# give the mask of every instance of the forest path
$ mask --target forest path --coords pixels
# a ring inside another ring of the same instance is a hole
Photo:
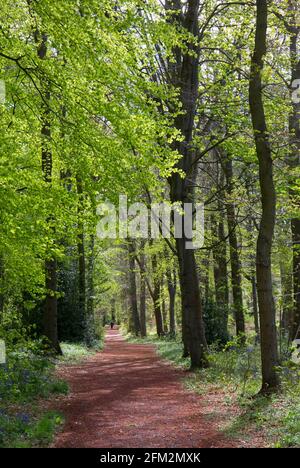
[[[71,394],[58,402],[57,407],[65,416],[66,423],[62,432],[58,435],[52,447],[129,448],[133,447],[148,448],[167,448],[238,447],[238,441],[228,441],[217,429],[217,423],[209,416],[210,412],[200,396],[185,389],[181,381],[185,373],[163,361],[157,356],[153,345],[133,344],[126,342],[117,330],[108,330],[106,338],[104,351],[89,358],[82,364],[63,368],[60,373],[71,385]],[[212,406],[211,413],[215,412]]]

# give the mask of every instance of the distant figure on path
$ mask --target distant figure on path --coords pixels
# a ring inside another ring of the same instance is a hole
[[[112,320],[110,323],[110,328],[113,329],[114,327],[114,323]]]

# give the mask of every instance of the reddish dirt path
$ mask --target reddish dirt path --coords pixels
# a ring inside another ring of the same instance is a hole
[[[58,435],[53,447],[129,448],[133,447],[150,448],[171,448],[236,447],[237,443],[225,439],[218,431],[214,422],[209,417],[200,396],[186,390],[180,381],[184,375],[183,371],[174,368],[160,359],[156,354],[153,346],[126,343],[117,330],[108,330],[104,351],[93,356],[79,366],[64,367],[62,375],[71,384],[71,395],[58,403],[57,408],[65,414],[66,422],[63,432]]]

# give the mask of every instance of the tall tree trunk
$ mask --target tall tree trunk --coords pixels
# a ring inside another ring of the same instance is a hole
[[[233,298],[233,307],[236,326],[236,332],[237,336],[241,336],[241,341],[245,342],[245,324],[243,306],[242,281],[241,274],[241,265],[238,247],[238,242],[236,229],[237,223],[234,203],[232,199],[233,195],[233,173],[232,160],[228,157],[224,164],[224,170],[226,178],[227,186],[228,199],[226,202],[226,207],[229,237],[231,271],[232,294]]]
[[[162,278],[161,283],[161,306],[163,322],[163,326],[164,334],[167,334],[168,332],[168,316],[167,312],[166,303],[164,292],[164,278]]]
[[[271,150],[265,116],[262,92],[262,78],[263,60],[266,53],[266,44],[268,13],[267,0],[256,0],[256,23],[255,46],[251,61],[249,92],[249,101],[256,149],[259,165],[259,179],[261,194],[262,213],[260,222],[256,253],[256,264],[257,286],[261,333],[262,384],[261,393],[268,393],[279,390],[279,379],[276,370],[278,363],[278,353],[274,303],[272,285],[271,254],[275,222],[276,208],[276,197],[273,179],[273,163],[271,155]]]
[[[194,251],[185,249],[185,239],[176,239],[177,249],[179,253],[179,265],[181,290],[183,309],[183,320],[185,321],[184,325],[186,328],[186,334],[188,345],[188,349],[191,359],[191,367],[194,368],[204,367],[208,365],[206,356],[207,346],[204,331],[204,325],[202,315],[202,307],[199,288],[199,282]]]
[[[87,344],[91,344],[91,339],[89,327],[89,323],[86,319],[86,276],[85,253],[85,239],[84,235],[83,214],[83,208],[82,204],[83,200],[83,190],[82,181],[80,177],[76,176],[77,191],[78,197],[77,215],[78,223],[77,245],[78,261],[78,295],[79,309],[80,319],[83,327],[84,333],[84,338]]]
[[[151,258],[152,260],[153,287],[153,296],[152,296],[154,307],[154,313],[155,317],[157,334],[158,336],[162,336],[164,334],[162,313],[160,301],[161,299],[160,292],[161,294],[161,288],[160,279],[158,278],[157,271],[157,258],[156,254],[152,254]]]
[[[55,259],[52,258],[45,261],[45,279],[46,297],[44,303],[44,310],[43,319],[44,333],[48,340],[50,345],[55,353],[62,354],[58,339],[57,314],[57,263]],[[51,135],[50,112],[49,102],[50,98],[49,83],[42,83],[43,92],[43,100],[41,106],[41,118],[42,122],[41,133],[42,148],[41,153],[43,178],[45,182],[51,186],[52,182],[52,167],[53,163],[52,158],[52,152],[50,146]],[[45,61],[47,52],[47,38],[46,34],[41,34],[41,41],[38,47],[38,58]],[[38,37],[38,32],[36,35],[36,40]]]
[[[116,320],[116,300],[117,299],[113,298],[111,300],[111,320],[114,324]]]
[[[282,313],[281,322],[281,330],[283,335],[289,337],[290,330],[292,329],[293,315],[293,285],[292,280],[293,278],[292,271],[290,271],[290,265],[286,265],[282,260],[280,263],[280,270],[281,292]]]
[[[214,264],[214,269],[213,267],[215,286],[216,302],[218,313],[222,322],[222,329],[224,332],[224,337],[228,332],[228,322],[229,300],[228,282],[227,273],[226,244],[224,240],[225,233],[224,232],[224,224],[222,218],[217,222],[216,220],[212,221],[214,237],[220,244],[213,250]]]
[[[255,332],[255,343],[259,342],[260,333],[259,318],[258,310],[257,293],[256,278],[254,273],[251,278],[252,294],[253,309],[253,313]]]
[[[217,209],[218,207],[218,220],[214,215],[212,216],[211,225],[214,241],[218,243],[213,250],[214,266],[213,267],[215,284],[216,302],[219,314],[222,319],[222,328],[224,332],[224,336],[228,334],[228,322],[229,300],[228,280],[227,263],[227,253],[225,235],[224,222],[222,214],[222,205],[221,198],[223,194],[224,182],[224,171],[217,166],[217,172],[216,176],[218,181],[217,185],[217,189],[220,194],[218,198]]]
[[[142,251],[140,255],[140,318],[141,334],[142,338],[147,336],[146,314],[146,281],[145,276],[146,260],[144,252]]]
[[[176,333],[175,307],[176,287],[176,272],[175,270],[167,269],[166,276],[167,274],[167,279],[169,298],[169,321],[170,335],[174,337],[175,337]]]
[[[291,225],[293,249],[293,288],[294,304],[293,313],[290,331],[290,339],[300,338],[300,220],[299,216],[300,204],[299,193],[292,188],[296,185],[298,177],[297,170],[300,165],[300,127],[299,123],[300,117],[300,103],[292,99],[291,102],[292,109],[289,120],[290,148],[288,162],[291,169],[290,192],[290,196],[292,203],[292,208],[293,212],[291,221]],[[300,1],[289,1],[289,22],[288,29],[290,33],[290,50],[291,78],[292,86],[294,81],[300,79],[299,38],[300,40],[299,14]]]
[[[129,263],[129,289],[131,308],[131,319],[133,327],[133,331],[137,337],[140,333],[140,322],[138,310],[137,299],[136,273],[135,270],[135,247],[133,241],[128,241]]]
[[[90,236],[89,247],[88,259],[87,290],[87,316],[89,317],[93,317],[94,311],[94,273],[95,251],[95,237],[96,236],[92,235]]]
[[[182,171],[183,177],[178,173],[174,172],[169,179],[170,187],[170,195],[172,203],[177,202],[183,209],[184,203],[193,203],[194,189],[190,181],[194,166],[194,153],[192,149],[192,144],[198,92],[199,55],[200,51],[198,42],[199,30],[199,0],[187,0],[184,12],[181,3],[176,0],[171,0],[166,3],[167,10],[172,12],[169,20],[177,23],[196,40],[186,40],[186,51],[178,48],[174,51],[177,63],[170,67],[170,75],[173,83],[178,89],[183,112],[175,118],[175,126],[180,132],[183,140],[175,142],[174,147],[182,157],[176,166]],[[187,239],[185,235],[180,239],[176,239],[176,247],[179,264],[180,285],[182,301],[182,318],[183,338],[185,353],[189,352],[191,359],[191,367],[196,368],[207,366],[208,362],[206,357],[207,347],[205,336],[198,276],[194,250],[185,248]],[[184,225],[184,214],[182,221]]]

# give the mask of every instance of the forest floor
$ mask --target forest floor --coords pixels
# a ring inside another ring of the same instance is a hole
[[[89,357],[81,364],[61,367],[58,374],[70,384],[71,391],[68,396],[59,398],[55,403],[55,409],[63,413],[66,422],[64,428],[57,436],[51,447],[132,448],[130,447],[157,448],[247,447],[264,446],[262,439],[245,441],[225,436],[221,429],[227,416],[227,407],[217,400],[208,399],[189,390],[182,384],[187,372],[168,363],[159,357],[153,345],[129,343],[125,341],[121,334],[115,330],[108,330],[106,337],[104,351]]]

